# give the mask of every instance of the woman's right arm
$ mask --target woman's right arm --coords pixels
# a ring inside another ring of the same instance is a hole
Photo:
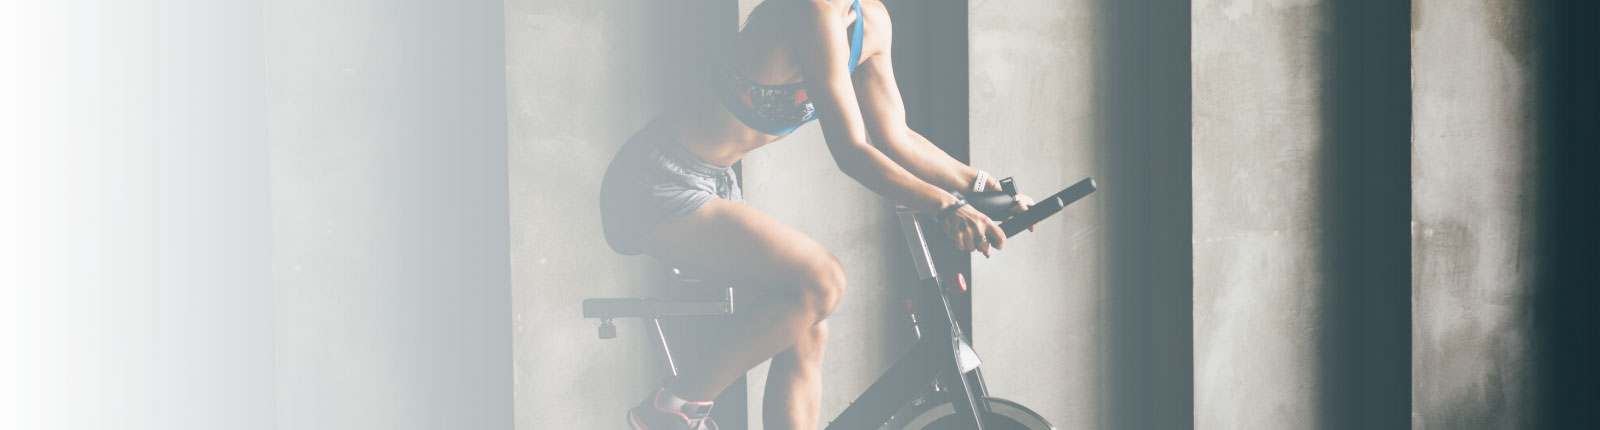
[[[918,178],[871,145],[867,139],[865,126],[848,71],[849,43],[845,38],[845,28],[829,4],[821,0],[812,0],[796,7],[793,37],[808,95],[819,116],[825,140],[836,163],[843,172],[873,191],[909,208],[927,213],[938,213],[956,204],[958,199],[947,192]],[[1005,236],[997,224],[969,205],[957,209],[945,218],[946,231],[966,251],[977,249],[988,255],[991,241],[997,248],[1003,247]],[[978,241],[979,237],[988,237],[988,241]]]

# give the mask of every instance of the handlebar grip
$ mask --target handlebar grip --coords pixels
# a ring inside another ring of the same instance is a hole
[[[1015,201],[1014,196],[1003,191],[985,191],[987,192],[963,193],[968,204],[993,220],[1002,221],[1014,215],[1011,209]]]
[[[1000,226],[1008,238],[1028,229],[1029,227],[1058,212],[1065,207],[1087,196],[1096,190],[1096,184],[1093,178],[1086,178],[1047,198],[1041,200],[1024,212],[1016,215],[1001,223]],[[983,210],[974,203],[975,208]]]

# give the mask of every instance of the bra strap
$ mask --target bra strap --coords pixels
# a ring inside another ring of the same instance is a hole
[[[859,0],[854,0],[853,8],[857,16],[851,38],[851,51],[849,59],[849,70],[852,75],[858,64],[862,50],[863,38],[863,27],[864,19]]]

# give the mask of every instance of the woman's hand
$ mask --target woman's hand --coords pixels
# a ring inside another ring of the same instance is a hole
[[[948,236],[957,243],[958,247],[963,251],[970,252],[974,250],[981,251],[986,258],[990,257],[992,250],[1003,249],[1006,239],[1005,235],[999,225],[970,205],[964,205],[952,213],[945,216],[941,221]]]
[[[1019,213],[1023,212],[1036,203],[1032,198],[1024,194],[1017,194],[1014,198],[1016,202],[1011,208],[1011,211]]]

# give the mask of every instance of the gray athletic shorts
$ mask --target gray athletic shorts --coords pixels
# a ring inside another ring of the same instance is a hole
[[[604,176],[600,191],[601,219],[606,240],[613,249],[621,254],[634,255],[642,253],[646,242],[660,224],[686,217],[713,199],[718,197],[737,202],[744,202],[733,168],[714,165],[698,158],[653,126],[648,126],[631,137],[613,158]]]

